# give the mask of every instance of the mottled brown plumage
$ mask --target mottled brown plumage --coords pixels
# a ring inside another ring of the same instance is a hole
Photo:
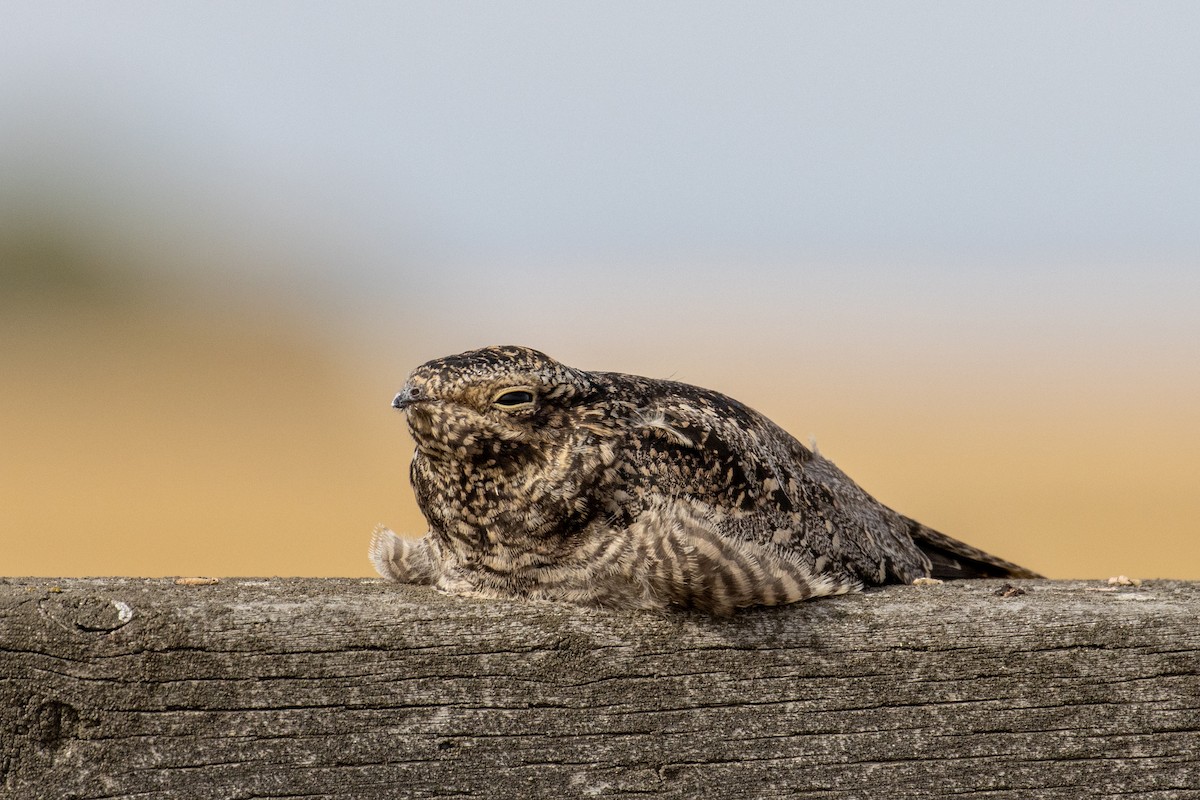
[[[908,583],[920,577],[1037,577],[1034,573],[926,528],[879,503],[834,466],[759,413],[720,393],[676,382],[573,369],[529,348],[509,346],[486,348],[428,362],[414,370],[392,404],[404,411],[417,445],[410,477],[430,531],[420,540],[405,540],[382,528],[372,541],[371,557],[381,576],[402,582],[429,583],[448,593],[496,598],[528,598],[625,608],[689,607],[720,614],[753,605],[774,605],[886,583]]]

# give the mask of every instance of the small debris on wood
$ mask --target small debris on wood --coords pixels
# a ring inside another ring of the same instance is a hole
[[[206,577],[180,577],[175,579],[174,583],[177,585],[190,586],[201,586],[214,585],[220,582],[218,578]]]
[[[1110,577],[1107,582],[1111,586],[1139,586],[1143,583],[1140,579],[1130,578],[1124,575],[1118,575],[1120,576]]]
[[[1020,596],[1026,594],[1026,590],[1022,588],[1013,586],[1007,582],[993,593],[997,596],[1004,598],[1008,598]]]
[[[929,577],[920,577],[912,580],[912,585],[917,587],[934,586],[942,585],[944,583],[942,580]]]

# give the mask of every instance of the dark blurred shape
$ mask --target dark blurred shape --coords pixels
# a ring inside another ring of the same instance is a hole
[[[0,302],[7,306],[29,304],[43,305],[80,304],[106,306],[136,302],[138,293],[135,268],[125,259],[114,258],[111,247],[98,232],[85,223],[50,214],[35,214],[25,219],[0,221]]]

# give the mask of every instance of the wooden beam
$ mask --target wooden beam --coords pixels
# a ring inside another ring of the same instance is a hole
[[[555,605],[470,601],[371,580],[224,579],[215,585],[179,585],[168,579],[10,579],[0,582],[0,795],[7,798],[136,798],[670,797],[1117,797],[1200,797],[1200,584],[1168,581],[1116,588],[1101,582],[1022,581],[1005,597],[1001,581],[970,581],[925,587],[897,587],[748,613],[724,620],[686,614],[618,613]]]

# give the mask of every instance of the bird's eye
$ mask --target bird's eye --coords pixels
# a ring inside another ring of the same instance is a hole
[[[494,404],[509,410],[533,406],[534,395],[531,390],[524,388],[506,389],[493,399]]]

